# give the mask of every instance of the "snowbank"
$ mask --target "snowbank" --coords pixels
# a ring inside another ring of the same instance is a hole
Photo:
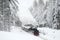
[[[53,29],[47,28],[38,28],[38,29],[41,33],[40,32],[40,36],[46,38],[48,40],[60,40],[60,30]],[[42,35],[42,33],[45,33],[45,35]]]
[[[43,40],[41,38],[34,36],[25,32],[15,33],[17,32],[0,32],[0,40]]]
[[[54,29],[50,29],[50,28],[38,28],[38,29],[41,32],[39,36],[35,36],[27,32],[23,31],[22,29],[18,30],[15,27],[14,31],[11,32],[0,32],[0,40],[60,40],[60,30],[54,30]],[[43,33],[45,33],[45,35]],[[17,31],[16,30],[17,30]]]

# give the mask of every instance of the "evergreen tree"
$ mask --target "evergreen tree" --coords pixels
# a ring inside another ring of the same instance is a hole
[[[10,31],[11,26],[15,26],[16,22],[15,24],[16,21],[20,21],[16,15],[16,14],[18,10],[18,4],[17,6],[18,1],[16,0],[0,0],[0,30],[5,31]]]

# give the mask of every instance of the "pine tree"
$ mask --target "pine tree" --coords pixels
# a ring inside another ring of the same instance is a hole
[[[15,4],[19,2],[16,0],[0,0],[0,23],[1,27],[0,25],[0,30],[5,31],[10,31],[10,27],[15,25],[16,23],[14,22],[19,21],[21,20],[18,20],[18,16],[17,18],[16,14],[18,10],[18,6],[19,5]]]
[[[35,6],[31,7],[31,12],[33,16],[41,27],[42,25],[40,24],[43,24],[49,27],[50,28],[60,28],[59,25],[60,27],[60,20],[59,22],[60,18],[60,14],[59,16],[60,12],[60,1],[58,0],[49,0],[48,3],[47,1],[45,6],[42,1],[43,0],[39,0],[38,4],[35,0],[34,6],[36,4],[37,4],[36,8]],[[44,24],[44,22],[45,22],[45,23]]]
[[[43,22],[44,21],[45,23],[44,15],[46,14],[44,14],[46,6],[44,4],[42,0],[38,0],[38,2],[36,1],[34,1],[33,7],[31,7],[30,11],[31,13],[38,23],[38,25],[44,25]]]

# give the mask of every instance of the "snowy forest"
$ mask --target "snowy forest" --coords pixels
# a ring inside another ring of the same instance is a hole
[[[59,36],[60,32],[60,0],[0,0],[0,33],[1,37],[0,35],[0,40],[29,40],[27,39],[32,40],[59,40],[60,38],[59,39],[60,35]]]
[[[55,29],[60,29],[60,19],[59,15],[60,16],[59,14],[60,10],[59,12],[60,8],[59,4],[60,6],[60,1],[58,0],[49,0],[48,3],[47,1],[45,5],[43,2],[43,0],[40,0],[37,2],[38,1],[34,1],[33,7],[30,8],[31,13],[38,23],[39,27],[47,27]]]

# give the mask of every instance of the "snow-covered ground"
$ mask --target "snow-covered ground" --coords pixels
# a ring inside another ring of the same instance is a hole
[[[38,28],[39,31],[40,29],[41,35],[40,36],[49,40],[60,40],[60,30],[53,29],[47,28]],[[42,33],[45,33],[45,35],[42,35]]]
[[[24,32],[17,33],[13,32],[15,33],[11,32],[0,32],[0,40],[42,40],[42,39],[29,34]]]
[[[17,32],[16,30],[13,32],[2,32],[1,30],[0,35],[0,40],[43,40],[41,38],[37,37],[26,32],[22,30],[21,29],[19,33],[17,29]]]
[[[54,29],[50,29],[50,28],[38,28],[38,30],[40,30],[41,32],[39,36],[35,36],[27,32],[26,32],[21,29],[19,31],[15,28],[14,30],[16,31],[12,31],[12,32],[3,32],[2,31],[0,32],[0,40],[60,40],[60,30],[54,30]],[[45,33],[45,35],[43,33]],[[17,30],[17,31],[16,30]]]

